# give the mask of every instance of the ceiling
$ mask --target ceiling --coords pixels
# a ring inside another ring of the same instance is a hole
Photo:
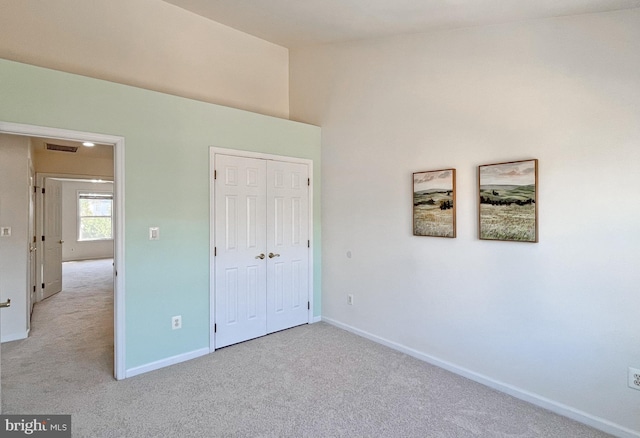
[[[321,44],[332,43],[441,29],[476,26],[541,18],[602,12],[640,7],[640,0],[163,0],[172,4],[233,28],[285,47],[292,48]]]
[[[35,152],[39,154],[66,156],[70,157],[79,156],[87,158],[102,158],[113,159],[113,145],[97,144],[93,147],[84,147],[81,142],[68,140],[36,137],[30,137],[32,143],[35,148]],[[78,147],[77,152],[76,153],[47,150],[46,145],[48,144]]]

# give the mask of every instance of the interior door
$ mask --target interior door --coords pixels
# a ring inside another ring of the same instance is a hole
[[[215,193],[215,233],[216,237],[215,290],[216,349],[264,335],[266,331],[266,227],[264,222],[266,213],[266,164],[265,160],[220,155],[216,155],[215,162],[216,176]]]
[[[28,306],[29,316],[28,320],[30,325],[30,318],[33,311],[33,307],[36,301],[36,284],[37,280],[36,269],[36,251],[37,249],[35,232],[35,193],[34,189],[35,185],[35,174],[30,160],[29,165],[29,175],[30,187],[28,228],[29,246],[28,266],[29,278]]]
[[[309,268],[308,264],[309,214],[308,166],[304,164],[276,161],[269,161],[267,165],[267,214],[266,218],[267,228],[267,332],[270,333],[303,324],[308,322],[308,304],[309,296],[308,275]]]
[[[2,412],[2,402],[1,391],[1,387],[2,385],[0,383],[0,415]],[[2,308],[0,308],[0,338],[1,336],[1,330],[2,312]],[[1,376],[1,353],[0,355],[0,378]],[[0,348],[0,353],[1,351],[1,346]]]
[[[2,385],[0,383],[0,415],[2,412],[2,404],[1,391],[1,387]],[[0,339],[1,337],[1,331],[2,313],[2,309],[0,306]],[[1,376],[1,365],[0,367],[0,378]],[[2,273],[0,270],[0,275],[1,277]],[[2,291],[0,289],[0,297]],[[0,366],[1,364],[1,357],[0,358]],[[2,349],[0,346],[0,353]]]
[[[10,299],[7,299],[7,301],[0,303],[0,339],[1,337],[1,331],[2,313],[3,309],[9,307],[10,305]],[[1,388],[1,384],[0,386],[0,415],[2,412],[2,407]],[[0,277],[2,274],[1,269],[0,271]],[[0,291],[0,297],[2,292],[3,291]],[[1,363],[1,356],[0,358],[0,365]],[[1,369],[0,371],[0,377],[1,375]],[[0,346],[0,350],[1,352],[1,348]]]
[[[43,246],[44,250],[43,265],[43,279],[44,289],[42,293],[42,299],[47,298],[61,291],[62,285],[62,210],[61,206],[62,200],[62,183],[58,180],[50,178],[45,178],[44,207],[44,239]]]

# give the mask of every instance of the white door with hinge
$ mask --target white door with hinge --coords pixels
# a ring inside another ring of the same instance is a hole
[[[267,332],[270,333],[306,323],[308,319],[308,303],[309,299],[308,280],[308,249],[309,227],[308,184],[308,166],[304,164],[274,161],[269,161],[267,165],[267,249],[268,253],[267,268]]]
[[[2,311],[3,309],[10,306],[10,300],[6,301],[8,302],[0,303],[0,339],[1,337],[1,331]],[[1,393],[1,384],[0,387],[0,415],[2,412]],[[3,274],[0,270],[0,276]],[[1,292],[2,292],[0,289],[0,296],[2,295]],[[0,359],[0,365],[1,363],[1,357]],[[1,374],[1,369],[0,371],[0,376]],[[1,352],[1,347],[0,350]]]
[[[37,274],[37,262],[36,258],[37,244],[36,229],[35,224],[36,220],[35,213],[36,198],[35,189],[36,184],[35,179],[35,174],[31,160],[29,160],[29,190],[30,194],[29,199],[28,227],[29,249],[28,263],[29,281],[29,286],[28,293],[29,297],[28,302],[28,326],[30,329],[30,322],[34,305],[37,300],[36,292]]]
[[[266,228],[263,221],[266,216],[266,194],[265,189],[266,161],[222,155],[216,155],[215,213],[215,298],[216,348],[222,347],[264,335],[266,330]]]
[[[44,288],[41,299],[47,298],[61,291],[62,285],[62,212],[61,214],[62,206],[62,185],[61,181],[46,177],[44,187],[44,222],[43,227],[44,231],[43,282]]]
[[[215,172],[213,222],[214,243],[213,294],[215,320],[215,349],[309,322],[309,317],[309,165],[305,164],[219,154],[215,154],[213,161]]]
[[[0,304],[0,329],[1,329],[2,313],[3,308],[11,306],[10,305],[10,301],[7,302],[1,303]],[[2,412],[2,405],[1,388],[1,384],[0,386],[0,415]],[[1,330],[0,331],[0,338],[1,336]],[[1,363],[1,357],[0,359],[0,365]],[[1,374],[1,369],[0,371],[0,376]],[[1,347],[0,349],[1,351]]]

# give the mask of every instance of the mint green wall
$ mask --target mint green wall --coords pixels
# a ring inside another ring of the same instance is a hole
[[[80,76],[8,61],[0,60],[0,120],[4,121],[121,136],[125,137],[125,165],[126,369],[209,346],[209,147],[214,146],[312,159],[314,163],[314,242],[315,314],[320,315],[320,257],[320,128],[299,123]],[[170,317],[182,314],[183,326],[182,330],[170,330]],[[161,227],[161,241],[148,241],[149,226]]]

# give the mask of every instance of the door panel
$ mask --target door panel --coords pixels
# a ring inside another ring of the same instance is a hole
[[[35,221],[36,221],[35,212],[36,197],[35,194],[35,173],[30,159],[29,162],[29,179],[30,183],[29,188],[29,206],[28,227],[29,247],[28,270],[29,271],[28,308],[29,315],[28,320],[28,326],[30,329],[31,318],[34,305],[37,300],[36,292],[37,274],[36,268],[37,270],[36,250],[37,252]]]
[[[45,286],[43,292],[42,299],[47,298],[61,291],[62,285],[62,219],[61,208],[62,198],[61,194],[62,186],[61,182],[50,178],[46,178],[45,183],[44,206],[44,233],[45,239],[43,247],[44,247],[44,273],[43,282]]]
[[[307,304],[309,299],[308,278],[308,258],[309,220],[308,213],[309,209],[308,178],[308,166],[304,164],[274,161],[269,161],[267,165],[267,249],[269,253],[267,265],[267,332],[271,333],[308,322],[308,311]]]
[[[264,335],[266,331],[266,257],[259,258],[266,250],[266,230],[264,226],[264,220],[266,213],[266,197],[264,183],[266,176],[266,163],[262,160],[220,155],[215,156],[215,168],[220,176],[215,186],[215,234],[216,238],[215,291],[216,348],[222,347]]]

